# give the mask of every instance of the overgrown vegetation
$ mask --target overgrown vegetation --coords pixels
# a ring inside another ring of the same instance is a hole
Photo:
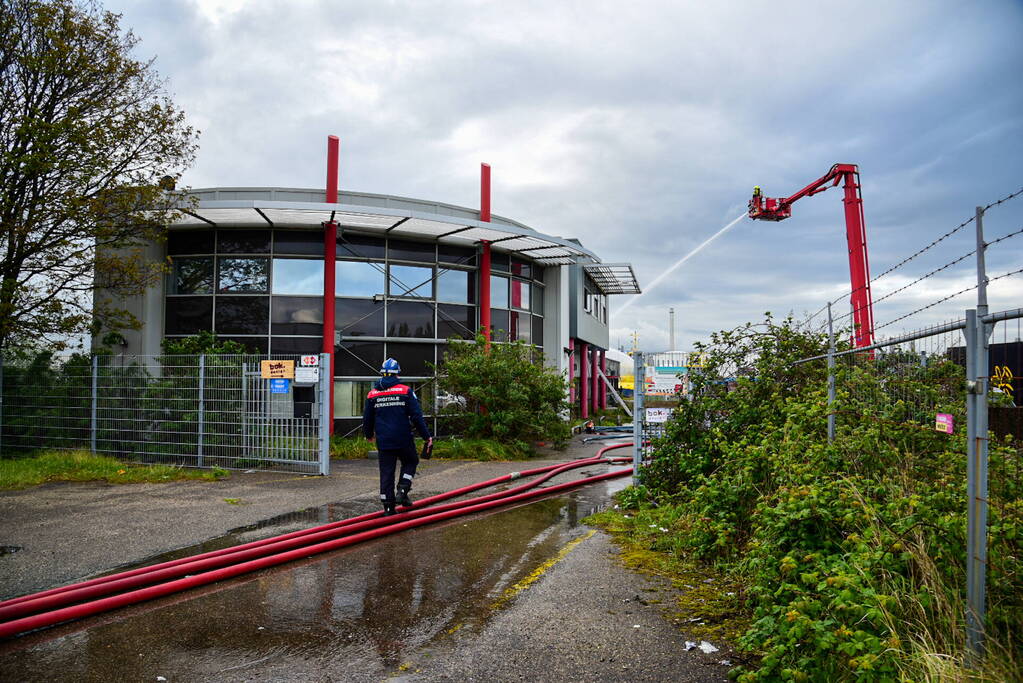
[[[454,438],[450,439],[435,439],[434,444],[433,459],[458,459],[484,461],[496,461],[517,460],[529,457],[533,452],[519,449],[514,445],[486,439],[469,439]],[[331,439],[331,457],[343,459],[354,459],[365,458],[368,452],[376,449],[376,445],[362,437],[363,436],[345,438],[335,437]]]
[[[570,428],[562,419],[567,410],[565,377],[543,363],[542,355],[535,347],[519,342],[489,345],[480,333],[473,344],[451,339],[443,361],[437,369],[439,390],[457,398],[442,409],[442,414],[451,415],[454,430],[469,440],[490,440],[506,444],[523,453],[532,453],[535,442],[548,441],[558,445],[564,444],[570,436]]]
[[[112,484],[141,483],[158,483],[186,479],[214,481],[227,476],[227,471],[220,468],[209,470],[188,469],[165,465],[153,465],[143,466],[127,464],[111,457],[80,450],[62,451],[46,451],[30,457],[0,460],[0,489],[22,489],[48,482],[65,481],[105,481]]]
[[[887,354],[872,361],[865,359],[838,368],[837,439],[828,444],[825,364],[791,362],[823,352],[825,339],[797,332],[788,320],[778,326],[769,317],[766,323],[717,334],[706,347],[707,368],[691,377],[695,396],[674,416],[643,477],[645,488],[629,490],[620,500],[645,515],[654,506],[675,520],[668,533],[647,545],[670,550],[728,573],[746,586],[746,607],[753,622],[738,642],[742,648],[761,655],[758,665],[734,671],[740,681],[1020,680],[1023,675],[1023,572],[1020,565],[1023,504],[1020,451],[1001,441],[990,444],[988,619],[988,656],[978,671],[963,667],[964,637],[966,506],[966,445],[962,428],[952,436],[934,431],[934,412],[951,413],[959,426],[965,424],[962,369],[947,361],[921,366],[916,355]],[[735,379],[730,392],[724,379]]]

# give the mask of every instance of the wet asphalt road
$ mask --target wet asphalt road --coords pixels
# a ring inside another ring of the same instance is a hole
[[[622,569],[606,536],[580,524],[579,520],[606,505],[612,492],[628,483],[622,478],[492,514],[459,518],[0,643],[0,681],[157,681],[360,681],[562,680],[727,681],[724,650],[711,655],[683,651],[685,638],[662,616],[657,601],[670,604],[673,589],[663,580]],[[269,485],[248,481],[250,505],[223,503],[223,489],[206,490],[205,503],[166,505],[197,485],[163,485],[177,490],[177,497],[160,490],[146,492],[153,519],[142,525],[166,530],[154,539],[127,532],[108,539],[93,527],[64,530],[64,543],[44,548],[43,539],[62,536],[54,527],[61,515],[44,515],[34,523],[41,532],[37,541],[29,529],[17,530],[0,544],[26,543],[25,550],[0,557],[0,585],[6,598],[18,592],[11,585],[51,586],[94,571],[138,561],[152,545],[178,549],[157,557],[161,560],[289,531],[375,509],[364,479],[374,476],[374,463],[341,463],[338,482],[360,485],[359,494],[264,519],[221,536],[209,532],[225,522],[209,510],[255,516],[263,509],[288,503],[288,495],[259,494]],[[417,483],[420,496],[539,464],[428,462]],[[95,494],[66,497],[88,521],[118,524],[109,500]],[[0,500],[0,512],[17,511],[26,498],[5,494]],[[178,511],[190,519],[189,527],[160,521]],[[584,469],[555,481],[606,471],[604,466]],[[191,534],[203,542],[183,549],[175,541]],[[577,446],[562,459],[581,457],[597,449]],[[288,489],[290,479],[272,485],[277,493]],[[13,558],[21,561],[17,572],[10,571]],[[104,548],[115,556],[104,564]]]

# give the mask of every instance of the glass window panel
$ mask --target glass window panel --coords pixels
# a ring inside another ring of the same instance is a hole
[[[390,277],[390,296],[408,297],[433,298],[433,269],[423,267],[390,265],[389,269]]]
[[[378,376],[380,367],[384,359],[384,344],[380,342],[361,342],[343,341],[335,347],[335,370],[336,376]]]
[[[356,416],[361,417],[365,406],[365,401],[369,392],[372,388],[373,381],[334,381],[334,416],[339,418]]]
[[[233,337],[219,336],[217,336],[218,341],[232,341],[241,344],[246,347],[246,351],[251,354],[268,354],[268,339],[265,337],[241,337],[237,336]]]
[[[164,333],[170,335],[180,334],[185,335],[193,334],[204,330],[208,331],[212,329],[213,296],[202,296],[200,297],[170,297],[165,300],[165,326]]]
[[[349,256],[384,259],[385,255],[385,239],[351,234],[343,233],[338,237],[337,252],[338,257]]]
[[[224,293],[267,292],[269,279],[269,258],[219,258],[218,262],[219,292]]]
[[[437,300],[446,302],[459,303],[475,303],[474,280],[473,273],[466,271],[442,270],[437,277]]]
[[[507,308],[509,297],[509,283],[508,278],[491,275],[491,307]]]
[[[532,311],[537,314],[543,315],[544,288],[535,284],[532,287]]]
[[[532,278],[532,267],[530,263],[511,259],[511,271],[513,275],[519,276],[527,279]]]
[[[387,342],[387,356],[396,359],[402,368],[402,376],[433,376],[433,372],[427,367],[426,362],[434,363],[435,344],[429,344]]]
[[[531,341],[531,317],[529,314],[512,311],[510,314],[510,331],[509,338],[512,340],[521,340],[528,343]]]
[[[388,242],[388,259],[419,261],[433,263],[436,261],[435,243],[425,243],[390,239]]]
[[[320,259],[282,259],[274,258],[273,263],[273,294],[291,294],[322,295],[324,290],[324,281],[323,277],[324,261]]]
[[[507,253],[492,251],[491,256],[491,268],[495,271],[507,272],[510,270],[509,265],[509,257]]]
[[[219,254],[239,253],[262,254],[270,252],[271,230],[231,230],[219,229],[217,233],[217,248]]]
[[[433,304],[408,301],[390,302],[387,308],[387,337],[395,337],[434,338],[434,308]]]
[[[380,337],[384,336],[384,304],[370,299],[346,299],[340,298],[335,301],[336,310],[335,317],[335,327],[343,337],[366,336],[373,336]]]
[[[190,254],[214,254],[214,232],[210,230],[171,230],[168,235],[167,253],[171,255]]]
[[[369,297],[385,294],[384,264],[380,263],[364,262],[338,261],[336,264],[335,293],[340,296],[357,297]]]
[[[275,354],[317,354],[321,352],[323,342],[322,337],[272,337],[270,345],[270,353]]]
[[[437,244],[438,256],[438,260],[445,263],[449,263],[467,265],[476,265],[477,259],[477,250],[473,248],[442,244]]]
[[[510,280],[511,296],[511,307],[525,310],[529,310],[530,306],[530,283],[515,279]]]
[[[532,344],[539,346],[543,346],[544,342],[543,337],[543,318],[538,316],[533,316],[532,321]]]
[[[434,402],[435,383],[431,381],[426,382],[410,382],[409,384],[419,401],[424,416],[429,416],[434,414]],[[432,376],[432,372],[427,373]]]
[[[492,331],[491,338],[495,341],[508,341],[509,319],[509,310],[491,309],[491,327]]]
[[[544,267],[536,264],[531,264],[532,266],[533,276],[535,280],[542,282],[544,281]]]
[[[291,297],[273,296],[271,302],[271,334],[280,335],[309,335],[322,334],[323,314],[323,297]]]
[[[173,266],[169,290],[169,294],[213,294],[214,280],[213,257],[196,257],[188,258],[173,258]]]
[[[446,305],[442,304],[438,306],[437,338],[444,339],[455,337],[466,339],[473,339],[477,328],[476,321],[476,307],[469,306]]]
[[[216,301],[215,330],[218,334],[267,334],[269,321],[269,297],[225,296],[219,296]]]
[[[318,230],[275,230],[273,250],[275,254],[313,255],[324,256],[324,234]]]

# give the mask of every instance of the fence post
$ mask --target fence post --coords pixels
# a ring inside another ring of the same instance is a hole
[[[330,354],[320,353],[319,384],[319,405],[320,409],[319,424],[319,444],[320,448],[319,459],[320,475],[327,477],[330,473],[330,437],[332,418],[330,411],[330,386],[333,382],[333,377],[330,376]]]
[[[986,514],[986,484],[982,489],[980,465],[981,424],[981,397],[986,403],[986,396],[981,387],[979,367],[980,354],[976,348],[982,336],[978,330],[983,324],[979,323],[976,310],[971,309],[966,312],[966,325],[964,335],[966,339],[967,405],[967,510],[968,532],[966,553],[967,587],[966,630],[969,663],[976,665],[983,653],[985,603],[984,599]]]
[[[637,351],[633,353],[634,371],[634,388],[633,419],[634,423],[633,474],[634,483],[640,483],[640,466],[642,462],[644,430],[643,430],[645,414],[644,405],[645,381],[645,365],[642,352]]]
[[[205,410],[204,399],[205,373],[205,368],[206,354],[200,354],[199,361],[198,390],[198,398],[197,453],[197,467],[204,467],[204,414]]]
[[[4,368],[2,355],[0,357],[0,454],[2,454],[2,444],[3,422],[3,382]]]
[[[91,368],[91,409],[90,432],[90,448],[92,453],[95,454],[97,450],[97,415],[98,393],[98,356],[93,354]]]
[[[836,397],[835,374],[835,347],[833,329],[833,321],[830,301],[827,306],[828,314],[828,331],[829,341],[827,361],[828,383],[828,411],[827,426],[828,442],[833,443],[836,431],[836,417],[834,411],[834,405]]]

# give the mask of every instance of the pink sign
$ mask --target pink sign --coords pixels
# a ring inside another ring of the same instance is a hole
[[[953,434],[953,416],[950,414],[945,414],[940,413],[936,415],[935,430],[949,434]]]

